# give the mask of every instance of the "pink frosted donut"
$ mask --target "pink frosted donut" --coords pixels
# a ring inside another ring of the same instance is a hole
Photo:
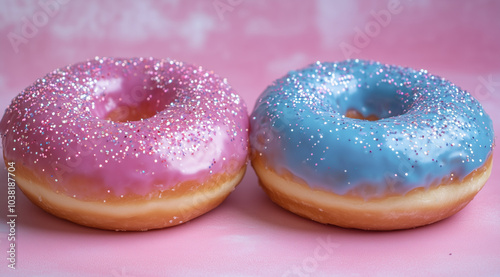
[[[202,68],[176,61],[138,58],[130,59],[94,58],[96,59],[55,70],[28,87],[12,101],[0,123],[5,164],[15,165],[15,180],[25,195],[35,204],[56,216],[87,226],[115,230],[145,230],[177,225],[203,214],[219,205],[242,179],[246,168],[248,149],[248,119],[246,105],[225,80]]]

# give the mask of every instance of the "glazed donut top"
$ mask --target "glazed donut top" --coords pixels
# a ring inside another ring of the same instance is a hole
[[[470,94],[442,78],[429,74],[424,70],[417,71],[412,69],[359,60],[350,60],[337,63],[316,63],[300,70],[291,72],[268,87],[260,97],[250,118],[251,126],[250,142],[255,155],[263,156],[266,164],[280,174],[287,171],[300,178],[310,186],[325,189],[341,195],[352,194],[366,198],[381,197],[387,193],[404,194],[415,188],[436,185],[447,179],[461,179],[484,164],[492,152],[494,137],[492,122],[479,103]],[[345,117],[350,110],[358,111],[364,118],[374,117],[378,119],[373,121]]]
[[[199,67],[171,60],[147,59],[140,58],[128,59],[100,58],[55,70],[37,81],[15,98],[7,109],[0,125],[0,130],[3,136],[4,156],[7,161],[16,161],[34,173],[38,179],[48,183],[56,190],[78,198],[90,197],[90,192],[104,191],[111,195],[121,197],[125,194],[146,195],[153,190],[166,190],[184,181],[202,182],[214,174],[235,174],[247,163],[248,147],[248,118],[246,106],[225,80]],[[70,186],[79,178],[91,178],[96,181],[77,193]]]

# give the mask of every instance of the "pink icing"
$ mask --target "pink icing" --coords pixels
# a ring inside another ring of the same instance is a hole
[[[85,176],[98,181],[86,184],[88,193],[97,191],[119,196],[130,194],[147,195],[152,192],[165,191],[184,181],[204,181],[215,174],[234,174],[247,162],[248,144],[248,119],[246,106],[243,101],[231,88],[225,80],[202,68],[176,61],[138,58],[133,59],[94,58],[96,59],[55,70],[28,87],[12,101],[0,124],[0,130],[3,135],[4,156],[6,160],[20,163],[55,190],[77,198],[90,197],[80,190],[74,191],[71,184],[73,179]]]

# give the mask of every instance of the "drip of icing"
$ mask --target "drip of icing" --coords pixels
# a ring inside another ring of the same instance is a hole
[[[419,187],[426,187],[440,182],[444,179],[461,179],[484,164],[491,154],[494,142],[492,121],[482,108],[479,102],[467,92],[440,77],[429,74],[424,70],[417,71],[413,69],[360,60],[350,60],[337,63],[315,63],[303,69],[291,72],[268,87],[259,98],[250,119],[251,126],[250,143],[255,155],[264,156],[267,165],[280,173],[287,171],[302,179],[310,186],[328,190],[341,195],[353,193],[366,198],[384,196],[387,192],[403,194]]]

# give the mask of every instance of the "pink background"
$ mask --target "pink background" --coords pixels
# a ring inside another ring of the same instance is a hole
[[[12,98],[27,86],[53,69],[98,56],[171,58],[204,66],[227,78],[229,82],[242,96],[251,110],[257,97],[269,83],[290,71],[316,61],[338,61],[351,57],[377,60],[382,62],[426,69],[450,80],[470,92],[480,100],[494,121],[495,130],[500,131],[500,1],[403,1],[391,4],[387,1],[252,1],[248,0],[164,1],[79,1],[57,0],[27,1],[2,0],[0,4],[0,110],[5,109]],[[441,276],[500,275],[500,166],[496,155],[492,176],[484,188],[464,210],[449,219],[426,227],[396,232],[367,232],[327,226],[300,218],[274,205],[259,188],[254,171],[249,167],[243,181],[222,205],[208,214],[178,227],[142,233],[117,233],[86,228],[55,218],[31,204],[18,189],[17,196],[17,267],[15,271],[7,268],[8,230],[6,223],[0,227],[0,275],[19,276],[328,276],[415,276],[428,275]],[[4,168],[0,174],[0,214],[7,215],[7,174]],[[350,46],[351,54],[344,50]]]

